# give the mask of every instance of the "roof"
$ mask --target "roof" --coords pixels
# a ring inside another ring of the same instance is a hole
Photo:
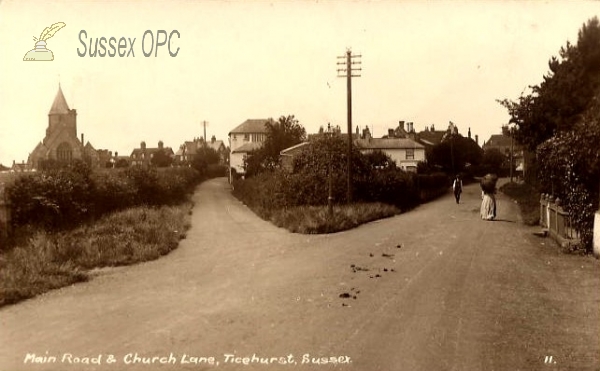
[[[233,151],[232,153],[246,153],[261,148],[263,143],[261,142],[250,142],[241,146]]]
[[[310,142],[303,142],[290,147],[285,149],[280,152],[280,155],[285,156],[292,156],[298,153],[300,153],[305,146],[310,144]]]
[[[407,138],[373,138],[369,139],[359,139],[355,141],[358,147],[365,149],[409,149],[424,148],[423,145],[412,140]]]
[[[446,131],[437,131],[425,130],[427,131],[422,131],[417,134],[419,139],[423,141],[423,142],[430,143],[433,145],[438,144],[441,142],[443,137],[446,133]]]
[[[267,133],[266,124],[269,120],[269,119],[248,119],[228,133],[230,134],[235,133]]]
[[[207,146],[217,151],[219,151],[220,147],[222,146],[225,148],[224,142],[221,140],[217,140],[213,142],[210,142],[212,141],[207,142]]]
[[[69,108],[67,104],[61,88],[59,84],[59,88],[51,108],[49,114],[65,114],[69,112]]]
[[[511,146],[511,140],[510,136],[506,136],[502,134],[495,134],[490,137],[490,138],[484,145],[486,148],[491,147],[507,147]]]

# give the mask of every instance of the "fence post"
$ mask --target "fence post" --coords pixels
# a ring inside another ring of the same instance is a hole
[[[540,196],[540,225],[545,228],[549,227],[548,226],[546,217],[547,213],[546,208],[547,210],[547,204],[546,195],[542,193]]]
[[[594,220],[593,235],[593,253],[596,258],[600,258],[600,209],[596,211]]]
[[[570,216],[563,210],[561,201],[558,197],[555,202],[556,202],[557,217],[556,218],[556,228],[557,234],[561,237],[568,237],[565,232],[565,220]]]

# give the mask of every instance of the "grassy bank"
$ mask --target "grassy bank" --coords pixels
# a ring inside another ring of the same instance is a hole
[[[512,183],[508,182],[499,189],[505,194],[517,202],[519,206],[524,224],[532,226],[539,224],[540,203],[540,194],[532,187],[525,183]]]
[[[87,280],[88,276],[87,271],[93,268],[111,266],[127,265],[155,259],[172,251],[184,237],[190,226],[191,203],[184,203],[176,206],[148,207],[137,207],[106,215],[95,222],[69,231],[51,234],[40,232],[35,233],[28,241],[0,254],[0,306],[15,303],[56,288]]]
[[[327,206],[301,206],[267,212],[263,210],[253,210],[260,216],[278,226],[295,233],[312,234],[332,233],[351,229],[368,222],[392,216],[400,213],[400,209],[393,206],[381,203],[358,203],[360,204],[342,205],[333,207],[333,215],[329,215]]]

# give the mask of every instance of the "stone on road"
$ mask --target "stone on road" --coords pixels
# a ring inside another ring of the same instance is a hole
[[[600,366],[600,310],[600,279],[597,260],[560,254],[549,240],[533,236],[534,228],[520,224],[516,205],[502,195],[498,195],[498,221],[488,222],[479,219],[479,187],[466,185],[460,205],[449,195],[398,216],[364,225],[355,230],[327,235],[294,235],[256,217],[248,208],[232,197],[224,178],[204,182],[195,193],[191,229],[177,250],[158,260],[134,266],[104,270],[91,281],[60,289],[0,310],[0,370],[205,370],[215,368],[238,370],[277,370],[291,368],[319,370],[336,368],[354,370],[509,370],[552,369],[597,370]]]

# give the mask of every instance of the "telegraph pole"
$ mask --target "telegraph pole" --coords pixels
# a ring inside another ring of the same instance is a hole
[[[351,77],[358,77],[362,76],[358,74],[354,75],[352,72],[361,71],[361,68],[353,68],[352,65],[361,65],[361,60],[352,61],[356,58],[361,58],[361,55],[353,55],[350,49],[348,48],[345,56],[338,56],[337,59],[345,59],[345,62],[338,61],[336,65],[345,65],[345,68],[337,68],[338,77],[346,77],[347,83],[347,114],[348,144],[347,165],[348,169],[347,176],[347,202],[352,203],[352,161],[351,157],[352,153],[352,104],[351,81]]]

